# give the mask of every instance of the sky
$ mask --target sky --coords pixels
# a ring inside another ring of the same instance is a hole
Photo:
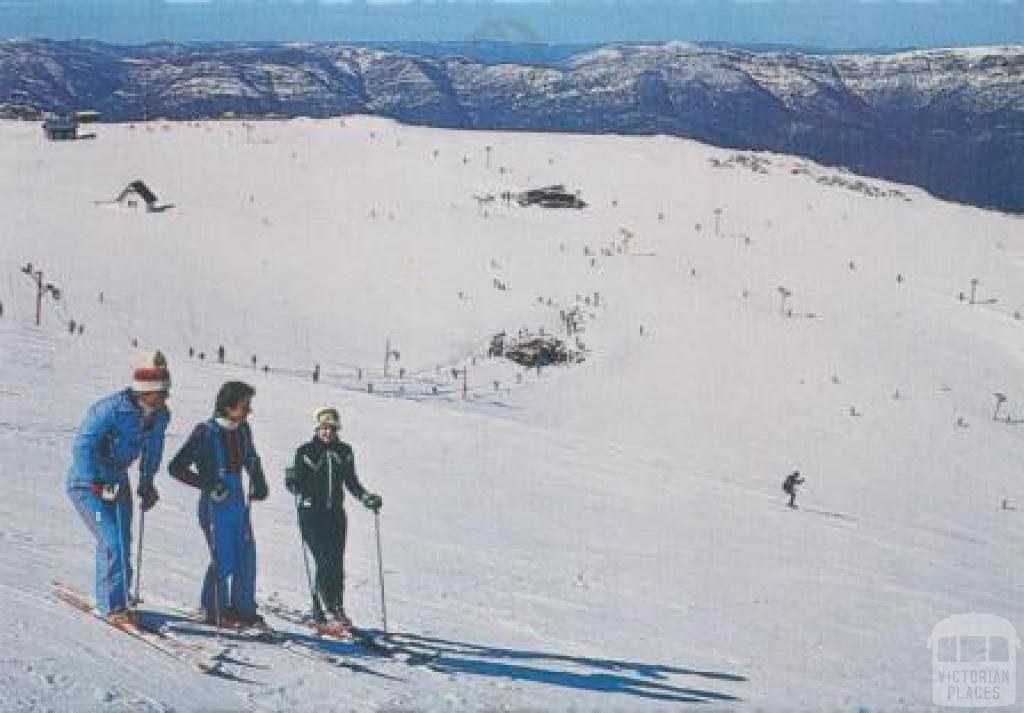
[[[554,43],[675,40],[750,45],[783,45],[824,50],[891,49],[1024,43],[1024,2],[1017,0],[596,0],[449,2],[364,2],[265,0],[166,1],[162,0],[0,0],[0,37],[87,38],[119,43],[234,40],[463,42],[485,40]]]

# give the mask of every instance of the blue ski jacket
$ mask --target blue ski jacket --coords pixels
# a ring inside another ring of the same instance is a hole
[[[156,410],[147,423],[142,410],[129,388],[100,400],[91,406],[79,428],[74,442],[72,463],[67,474],[67,490],[86,487],[93,483],[128,485],[128,468],[139,459],[140,488],[148,487],[159,469],[163,454],[165,432],[170,419],[170,411],[165,407]]]

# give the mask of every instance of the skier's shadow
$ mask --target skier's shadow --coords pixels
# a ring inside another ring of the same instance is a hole
[[[427,665],[430,669],[444,673],[475,675],[538,683],[572,689],[626,694],[648,699],[690,703],[737,702],[741,698],[724,692],[667,683],[671,676],[688,676],[706,680],[736,683],[748,681],[745,676],[733,673],[703,670],[675,666],[494,647],[407,633],[391,633],[391,638],[408,649],[437,655]],[[543,664],[560,664],[585,670],[571,671]]]
[[[262,641],[257,637],[223,628],[218,630],[207,625],[198,624],[194,620],[181,615],[158,611],[147,610],[144,615],[152,623],[159,627],[166,626],[176,633],[199,640],[216,641],[226,644],[251,644],[272,643],[269,641]],[[318,649],[326,653],[349,658],[373,656],[357,645],[343,642],[334,642],[315,636],[277,630],[278,643],[289,641],[306,645],[314,649]],[[335,665],[390,680],[402,680],[396,677],[366,667],[352,660],[343,660]],[[218,658],[227,663],[248,668],[267,669],[268,665],[248,662],[222,654]]]

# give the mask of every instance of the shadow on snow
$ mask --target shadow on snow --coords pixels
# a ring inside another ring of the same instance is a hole
[[[409,633],[392,632],[385,638],[406,653],[424,656],[424,662],[408,664],[451,675],[466,675],[540,684],[568,689],[622,694],[646,699],[680,703],[739,702],[741,698],[724,692],[672,682],[673,677],[687,677],[725,683],[742,683],[749,679],[739,674],[669,665],[567,655],[555,653],[495,647]],[[301,633],[278,631],[284,638],[344,658],[387,659],[389,655],[374,652],[359,644]],[[161,618],[183,634],[205,638],[218,638],[225,642],[256,642],[246,635],[224,630],[218,635],[215,630],[175,616],[163,614]],[[387,678],[387,674],[366,669],[366,672]],[[366,630],[369,634],[379,635],[380,631]]]
[[[407,633],[391,633],[389,638],[410,650],[439,654],[426,666],[435,671],[451,674],[463,674],[537,683],[571,689],[625,694],[648,699],[690,703],[735,702],[742,699],[723,692],[669,683],[670,676],[688,676],[706,680],[736,683],[746,681],[747,677],[737,674],[673,666],[493,647]],[[571,671],[553,667],[559,664],[589,670]]]

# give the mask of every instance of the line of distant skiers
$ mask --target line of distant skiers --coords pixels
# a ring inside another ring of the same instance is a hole
[[[195,348],[190,346],[188,350],[188,354],[189,358],[197,358],[201,361],[205,360],[207,354],[201,351],[197,352]],[[216,353],[218,364],[225,364],[226,351],[224,346],[220,345]],[[311,371],[313,383],[318,383],[320,379],[320,365],[316,363]],[[250,360],[253,369],[257,369],[258,362],[257,357],[254,353]],[[262,367],[263,372],[268,374],[271,369],[269,365],[265,364]],[[132,344],[137,347],[137,341]]]
[[[160,467],[170,413],[166,405],[172,383],[166,358],[159,351],[134,370],[130,386],[91,405],[77,433],[66,483],[68,496],[96,540],[95,591],[97,612],[118,624],[136,623],[129,601],[131,577],[131,525],[134,506],[128,469],[138,461],[139,476],[137,492],[142,512],[148,512],[160,501],[154,478]],[[167,467],[175,479],[199,490],[198,523],[208,546],[210,560],[201,587],[200,601],[207,622],[219,625],[248,626],[264,624],[255,602],[256,549],[250,514],[251,503],[265,500],[270,492],[248,421],[252,411],[253,387],[241,381],[224,382],[216,396],[212,417],[196,426]],[[315,615],[324,632],[340,634],[352,625],[344,610],[344,554],[347,524],[343,503],[343,487],[374,513],[380,510],[383,498],[366,490],[357,478],[352,447],[339,439],[340,417],[337,408],[325,407],[314,412],[314,437],[298,448],[285,485],[296,499],[302,537],[316,561]]]

